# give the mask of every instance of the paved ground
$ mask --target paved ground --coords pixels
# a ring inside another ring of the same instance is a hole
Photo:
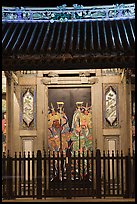
[[[135,202],[135,199],[131,198],[124,199],[122,198],[107,198],[103,199],[105,198],[100,199],[84,197],[76,197],[78,198],[67,199],[59,198],[55,198],[39,199],[31,199],[25,198],[13,200],[2,200],[2,202]]]

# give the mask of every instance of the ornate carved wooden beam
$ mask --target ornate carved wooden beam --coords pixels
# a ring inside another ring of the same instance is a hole
[[[57,56],[30,56],[23,56],[15,59],[14,57],[10,59],[10,58],[3,57],[2,63],[3,67],[3,70],[28,70],[32,70],[47,69],[45,70],[54,69],[62,69],[68,68],[72,69],[77,68],[94,68],[92,69],[99,68],[117,68],[117,67],[121,68],[125,67],[126,68],[135,68],[135,56],[115,56],[117,55],[111,56],[99,56],[101,55],[95,56],[91,56],[87,55],[83,56],[73,56],[69,55],[71,56],[65,58],[65,56],[63,56],[63,60],[61,56],[57,57]]]
[[[120,18],[124,19],[129,18],[135,18],[135,4],[133,3],[131,4],[118,4],[114,5],[94,6],[90,6],[84,7],[83,5],[73,4],[73,7],[69,7],[65,4],[56,8],[36,8],[14,7],[16,8],[10,7],[3,7],[2,10],[2,21],[14,21],[14,22],[39,21],[44,22],[42,21],[48,22],[48,21],[52,23],[55,22],[77,21],[87,21],[91,20],[93,21],[98,19],[99,20],[105,19],[106,20],[119,20]]]

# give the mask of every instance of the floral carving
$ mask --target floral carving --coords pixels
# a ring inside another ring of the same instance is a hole
[[[106,94],[106,118],[110,124],[112,126],[114,122],[115,121],[117,116],[116,115],[116,94],[112,88],[113,87],[110,87],[108,92]]]
[[[33,113],[33,109],[34,103],[33,96],[29,90],[29,88],[24,95],[23,98],[23,119],[24,121],[27,125],[29,127],[31,122],[33,121],[34,117]]]

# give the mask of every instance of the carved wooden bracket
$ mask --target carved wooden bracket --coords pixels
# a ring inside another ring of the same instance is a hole
[[[89,77],[90,76],[90,72],[86,71],[84,72],[79,72],[79,76],[82,77]]]
[[[64,84],[62,85],[66,84],[70,84],[68,85],[75,84],[90,84],[92,85],[98,82],[98,78],[91,78],[87,76],[83,76],[83,74],[78,77],[76,77],[76,80],[74,76],[73,78],[73,74],[71,78],[69,76],[67,79],[67,77],[63,80],[61,76],[61,79],[58,75],[58,74],[55,73],[55,76],[54,73],[51,75],[52,74],[47,75],[50,77],[46,77],[42,79],[41,78],[41,83],[45,85],[56,84],[61,84],[59,85]]]
[[[41,83],[45,85],[51,84],[49,83],[51,82],[50,78],[43,78],[42,80],[41,78]]]
[[[90,79],[89,80],[90,84],[92,84],[92,85],[96,83],[98,83],[99,79],[97,78],[92,78]]]

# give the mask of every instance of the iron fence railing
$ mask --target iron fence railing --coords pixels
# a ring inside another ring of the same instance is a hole
[[[122,150],[120,154],[117,150],[116,154],[104,151],[102,155],[99,149],[95,152],[91,151],[82,152],[78,151],[73,153],[68,151],[66,152],[61,151],[59,152],[53,152],[43,153],[38,149],[36,156],[33,151],[32,154],[28,153],[28,154],[15,153],[14,157],[10,156],[9,151],[7,154],[3,153],[2,164],[2,195],[3,199],[11,199],[27,197],[31,197],[39,199],[49,197],[54,197],[54,196],[70,198],[83,196],[84,197],[94,197],[98,198],[105,197],[135,197],[135,152],[132,156],[129,151],[128,155],[124,156]]]

